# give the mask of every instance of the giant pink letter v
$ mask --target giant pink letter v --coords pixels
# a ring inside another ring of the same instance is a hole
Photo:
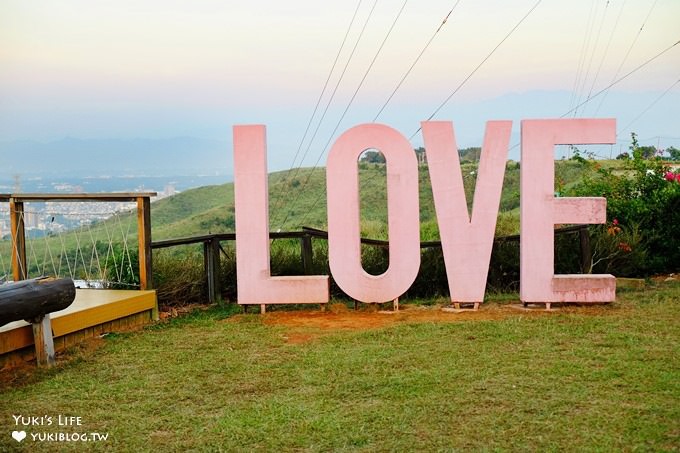
[[[481,154],[471,216],[469,215],[452,122],[421,122],[441,240],[449,287],[451,302],[483,302],[503,182],[512,122],[508,121],[488,121]]]

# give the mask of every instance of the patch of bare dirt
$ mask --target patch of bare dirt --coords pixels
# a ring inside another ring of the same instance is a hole
[[[506,307],[496,306],[481,309],[477,311],[463,311],[455,313],[445,312],[439,307],[425,307],[421,306],[402,308],[397,312],[389,311],[380,311],[375,308],[369,307],[356,311],[344,308],[337,308],[337,304],[326,311],[298,311],[266,313],[263,317],[263,322],[268,325],[279,325],[294,328],[310,328],[324,330],[366,330],[380,328],[401,323],[442,322],[461,322],[475,320],[483,320],[500,319],[510,316],[517,316],[517,312]],[[527,314],[539,314],[544,312],[535,311]]]
[[[290,330],[283,336],[287,343],[300,344],[313,340],[325,331],[346,330],[364,330],[377,329],[403,323],[449,322],[463,322],[505,319],[511,317],[550,316],[556,313],[576,313],[588,316],[601,316],[612,312],[612,305],[565,305],[553,304],[553,309],[547,312],[542,305],[530,306],[526,309],[520,304],[504,304],[484,303],[478,311],[466,310],[453,312],[443,311],[441,306],[424,306],[402,305],[399,311],[381,311],[377,305],[361,305],[359,310],[348,309],[344,304],[333,304],[325,311],[313,310],[280,311],[265,313],[262,317],[263,324],[288,327]],[[240,316],[231,319],[238,323]],[[319,332],[314,334],[309,332]]]
[[[319,336],[318,334],[314,334],[298,332],[290,332],[281,337],[289,344],[303,344],[311,342],[318,338]]]
[[[662,274],[651,277],[651,280],[656,283],[664,283],[671,282],[680,281],[680,274],[675,273],[672,273],[668,274]]]
[[[159,320],[165,320],[178,317],[189,313],[195,310],[206,310],[210,308],[210,305],[206,304],[188,304],[176,307],[170,306],[159,307]]]
[[[604,304],[578,305],[553,305],[552,311],[546,311],[543,305],[531,305],[526,309],[519,302],[512,304],[484,303],[478,311],[466,310],[453,312],[443,311],[441,306],[428,306],[402,305],[399,311],[381,311],[378,305],[361,304],[359,310],[348,309],[344,304],[331,304],[325,311],[315,310],[278,311],[262,314],[262,322],[267,325],[287,327],[281,338],[287,343],[297,345],[308,343],[337,330],[367,330],[383,328],[403,323],[435,323],[444,322],[448,323],[481,321],[523,317],[552,316],[557,313],[573,313],[588,316],[600,316],[613,314],[612,306]],[[230,318],[229,322],[239,322],[244,319],[242,315]]]

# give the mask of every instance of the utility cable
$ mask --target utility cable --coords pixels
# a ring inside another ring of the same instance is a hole
[[[404,82],[420,59],[443,27],[447,22],[450,16],[453,12],[460,2],[460,0],[457,0],[451,9],[444,18],[441,23],[420,52],[414,61],[403,76],[389,96],[373,119],[373,122],[376,122],[378,118]]]
[[[434,117],[444,106],[465,84],[497,50],[516,30],[540,4],[542,0],[538,0],[526,14],[522,18],[491,51],[478,65],[438,107],[428,118],[428,121]],[[309,210],[313,209],[323,195],[321,192]],[[410,140],[422,129],[420,128],[408,139]]]
[[[335,69],[337,63],[344,47],[357,15],[363,0],[359,0],[352,17],[334,61],[318,98],[303,135],[296,152],[291,165],[290,168],[294,168],[298,156],[301,150],[319,106],[328,86],[330,80]],[[280,204],[281,192],[277,192],[279,195],[273,204],[276,208]],[[285,175],[277,184],[283,184],[286,180]]]
[[[433,34],[426,43],[406,72],[402,77],[398,83],[373,119],[373,122],[376,122],[378,118],[409,75],[425,52],[429,47],[437,35],[448,21],[451,15],[458,5],[461,0],[457,0],[455,3],[445,16]],[[316,205],[320,198],[318,196],[311,208],[312,210]],[[309,213],[309,210],[303,219],[303,224]]]
[[[595,21],[595,16],[597,0],[592,0],[591,6],[586,26],[586,32],[583,41],[579,58],[579,61],[576,73],[576,77],[574,81],[574,85],[572,89],[570,102],[569,103],[569,108],[572,108],[574,104],[578,99],[578,88],[581,82],[582,72],[583,71],[586,58],[587,50],[589,46],[590,38]]]
[[[532,7],[512,29],[508,33],[478,65],[458,86],[435,110],[427,119],[426,121],[431,120],[449,101],[469,80],[500,47],[517,29],[529,16],[538,6],[542,0],[538,0]],[[410,137],[409,141],[421,130],[420,126]]]
[[[376,122],[378,118],[406,79],[439,32],[447,22],[453,12],[460,2],[460,0],[457,0],[455,3],[446,15],[433,34],[427,42],[416,58],[399,82],[372,121]],[[368,190],[368,185],[364,188]],[[314,206],[317,205],[315,201]]]
[[[309,120],[295,155],[291,168],[295,166],[295,163],[308,133],[319,106],[328,86],[330,80],[345,44],[358,12],[363,0],[359,0],[349,25],[346,31],[340,47],[337,53],[317,101],[312,114]]]
[[[674,87],[680,83],[680,78],[679,78],[659,96],[651,103],[639,114],[622,129],[621,129],[617,135],[617,137],[629,129],[632,124],[633,124],[652,108],[656,104],[671,91]]]
[[[631,44],[628,49],[625,55],[612,79],[613,81],[618,77],[632,50],[640,36],[642,31],[644,28],[656,5],[659,0],[655,0],[651,7],[649,11]],[[594,116],[596,116],[601,108],[608,94],[604,94],[606,95],[601,99],[595,112]]]
[[[604,63],[609,52],[609,50],[619,23],[625,6],[626,0],[623,0],[620,10],[618,14],[611,32],[601,60],[590,88],[587,98],[590,98],[594,90],[594,88],[601,72]]]
[[[297,166],[291,179],[295,179],[299,173],[303,163],[307,155],[323,121],[342,81],[349,65],[360,42],[377,4],[378,0],[375,0],[359,34],[351,52],[346,62],[339,78],[319,120],[314,132],[302,157],[298,166]],[[285,195],[289,194],[287,190]],[[283,195],[281,198],[286,199]]]
[[[679,44],[680,44],[680,40],[673,44],[647,60],[629,72],[625,75],[615,80],[607,86],[588,99],[585,100],[580,104],[568,111],[561,115],[560,118],[564,118],[570,114],[576,109],[589,102],[593,99],[606,92],[614,86],[636,72],[644,67]],[[509,148],[509,152],[510,151],[518,147],[520,145],[519,141]]]
[[[291,208],[294,207],[301,194],[312,176],[313,172],[318,166],[339,127],[361,88],[394,28],[404,9],[408,1],[409,0],[405,0],[393,21],[371,62],[367,68],[360,82],[354,92],[337,123],[330,135],[326,143],[319,154],[313,167],[295,199],[291,205]],[[289,217],[291,211],[289,210],[281,224],[281,229]]]
[[[592,50],[587,68],[584,76],[582,82],[582,91],[585,91],[588,76],[589,76],[593,61],[600,39],[609,4],[609,0],[607,0],[602,16],[599,26],[598,30]],[[574,117],[577,113],[575,110]]]
[[[559,118],[563,118],[600,95],[607,92],[610,88],[622,81],[631,75],[644,67],[679,44],[680,44],[680,40],[673,44],[649,59],[632,70],[623,76],[617,79],[588,99],[585,100],[572,109],[565,113]]]

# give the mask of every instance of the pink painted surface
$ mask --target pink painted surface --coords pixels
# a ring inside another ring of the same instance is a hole
[[[554,198],[554,146],[558,144],[611,144],[616,142],[616,123],[614,119],[560,119],[555,120],[524,120],[521,124],[522,137],[520,182],[521,190],[520,212],[521,230],[520,261],[520,299],[524,302],[609,302],[615,299],[615,278],[610,275],[554,275],[554,225],[567,223],[580,224],[604,223],[606,219],[606,198]]]
[[[269,213],[266,153],[266,130],[264,125],[233,126],[234,155],[235,224],[236,234],[237,294],[239,304],[281,304],[304,303],[326,303],[329,299],[328,276],[299,276],[271,277],[270,269]]]
[[[354,299],[369,303],[390,301],[400,296],[411,286],[417,275],[420,265],[418,172],[416,156],[409,142],[401,133],[387,126],[378,124],[365,124],[351,128],[340,136],[330,151],[327,164],[328,221],[330,269],[334,279],[343,291]],[[389,264],[386,272],[376,276],[368,274],[361,266],[359,194],[357,163],[361,153],[372,148],[380,150],[386,158],[388,206]]]
[[[480,159],[473,204],[472,215],[469,215],[456,142],[452,122],[421,122],[441,241],[450,294],[451,302],[483,302],[507,158],[512,121],[488,121]]]

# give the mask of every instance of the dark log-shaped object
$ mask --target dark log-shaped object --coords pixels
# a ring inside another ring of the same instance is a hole
[[[71,305],[75,298],[75,286],[72,279],[39,278],[0,285],[0,327],[12,321],[23,320],[34,323],[39,321],[46,314],[59,311]]]

